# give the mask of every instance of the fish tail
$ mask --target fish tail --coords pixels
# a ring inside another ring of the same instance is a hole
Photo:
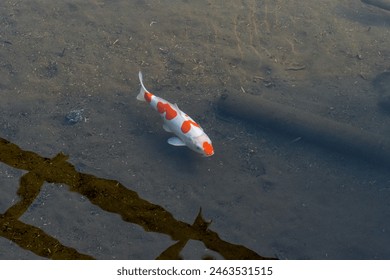
[[[142,101],[147,101],[146,98],[147,94],[150,94],[148,90],[145,87],[143,83],[143,78],[142,73],[143,72],[139,71],[139,78],[141,86],[141,88],[139,94],[137,96],[137,100]]]

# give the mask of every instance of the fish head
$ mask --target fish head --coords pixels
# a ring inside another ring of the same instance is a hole
[[[196,152],[201,154],[206,157],[212,156],[214,153],[214,147],[213,149],[212,143],[209,137],[204,133],[203,134],[197,137],[192,138],[191,144],[187,146],[191,149]]]

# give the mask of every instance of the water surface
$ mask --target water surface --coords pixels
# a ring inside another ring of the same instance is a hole
[[[2,1],[0,5],[0,136],[26,151],[32,151],[41,157],[53,158],[59,153],[65,153],[77,172],[116,181],[149,203],[162,208],[176,221],[192,225],[201,208],[205,221],[212,221],[208,228],[229,244],[241,245],[259,255],[284,259],[390,259],[388,236],[390,229],[390,176],[386,167],[322,147],[301,137],[287,135],[266,127],[220,115],[214,107],[222,94],[238,96],[255,95],[292,108],[389,138],[390,107],[386,103],[389,93],[390,15],[386,10],[354,0],[332,1],[128,1],[60,1],[34,0],[30,1]],[[68,184],[44,182],[37,196],[18,220],[43,232],[65,246],[97,259],[154,259],[177,242],[172,237],[158,230],[147,231],[141,224],[126,221],[120,213],[109,212],[102,205],[116,202],[110,190],[102,203],[93,204],[93,195],[73,191]],[[171,136],[163,130],[157,113],[135,99],[139,89],[137,72],[143,70],[146,87],[154,93],[174,103],[200,123],[213,141],[216,154],[204,159],[187,149],[169,146],[165,141]],[[4,212],[17,202],[21,176],[28,172],[2,163],[0,167],[0,212]],[[0,238],[0,259],[33,259],[45,257],[36,250],[21,247],[4,235]],[[222,258],[221,254],[190,238],[179,251],[185,259]],[[67,121],[66,115],[75,110],[83,115],[75,123]]]

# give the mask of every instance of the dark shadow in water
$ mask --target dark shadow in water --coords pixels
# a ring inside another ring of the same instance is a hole
[[[390,2],[387,0],[361,0],[363,3],[374,6],[378,8],[384,9],[385,10],[390,11]]]
[[[372,81],[372,85],[374,89],[379,95],[378,100],[378,104],[381,109],[386,113],[389,114],[390,112],[390,70],[387,70],[377,75]]]
[[[128,189],[117,181],[99,178],[92,175],[77,172],[72,164],[66,161],[68,157],[61,153],[51,159],[42,157],[36,153],[22,150],[16,145],[0,137],[0,161],[14,168],[30,171],[21,177],[18,193],[21,199],[0,216],[0,236],[4,237],[17,244],[21,247],[43,257],[54,259],[93,259],[93,257],[78,252],[74,249],[65,246],[39,228],[26,224],[18,220],[25,212],[33,202],[39,193],[44,182],[69,185],[71,191],[76,192],[86,197],[94,204],[106,211],[119,214],[124,221],[139,225],[146,231],[166,234],[178,242],[168,248],[156,258],[160,259],[179,259],[181,251],[189,240],[197,240],[203,242],[207,248],[217,252],[227,259],[273,259],[261,256],[255,252],[243,246],[229,243],[221,239],[218,234],[208,229],[209,223],[204,220],[200,211],[192,225],[176,220],[173,215],[160,206],[151,203],[139,197],[137,193]]]
[[[340,8],[341,16],[353,21],[355,21],[368,26],[381,26],[386,27],[390,26],[390,13],[379,6],[381,1],[361,1],[364,3],[369,5],[361,7],[363,9],[353,10],[345,8]],[[374,6],[378,7],[382,9],[369,8]],[[374,3],[378,5],[373,5]]]
[[[327,148],[363,159],[387,169],[390,165],[390,139],[383,137],[379,135],[367,132],[344,123],[338,122],[318,116],[287,106],[256,96],[246,95],[247,96],[229,95],[225,94],[219,99],[217,108],[220,114],[226,115],[244,120],[251,124],[262,125],[279,132],[303,138]]]

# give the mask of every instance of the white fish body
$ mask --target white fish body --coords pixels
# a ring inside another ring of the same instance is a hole
[[[152,108],[159,112],[163,120],[163,128],[167,131],[177,135],[168,139],[168,143],[175,146],[186,146],[192,150],[205,156],[210,156],[214,154],[214,149],[211,140],[200,126],[190,117],[178,108],[178,106],[169,102],[162,98],[156,96],[147,90],[143,84],[142,73],[139,71],[139,79],[141,84],[141,88],[137,98],[139,100],[148,102]]]

